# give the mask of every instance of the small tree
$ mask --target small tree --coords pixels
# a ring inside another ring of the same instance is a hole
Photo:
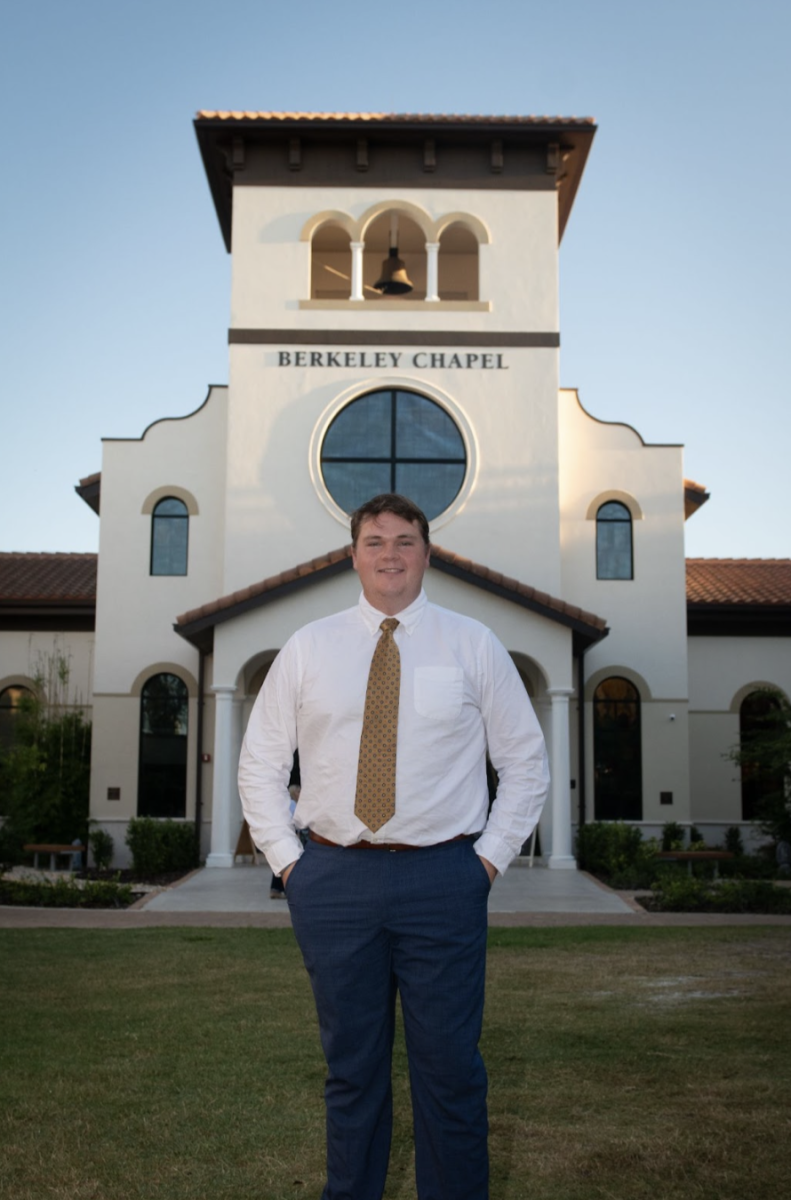
[[[767,786],[758,805],[757,818],[760,828],[776,841],[791,842],[791,703],[779,690],[768,688],[759,690],[757,694],[767,701],[760,725],[744,734],[739,745],[730,751],[728,757],[739,765],[742,771],[760,777]]]
[[[13,744],[0,752],[0,814],[4,818],[0,835],[0,858],[9,861],[18,860],[24,843],[34,841],[72,842],[75,838],[85,841],[88,830],[91,725],[85,720],[80,705],[69,698],[69,661],[57,646],[51,655],[39,656],[33,675],[35,692],[22,697],[15,722]]]

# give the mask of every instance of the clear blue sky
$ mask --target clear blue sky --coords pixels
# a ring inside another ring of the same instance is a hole
[[[631,423],[647,441],[685,444],[685,474],[711,490],[711,501],[686,525],[689,556],[784,557],[791,555],[789,531],[789,161],[791,4],[734,0],[541,0],[363,5],[357,0],[295,0],[29,0],[5,7],[3,18],[0,342],[3,387],[0,450],[4,483],[0,550],[96,550],[99,521],[72,491],[79,478],[101,469],[101,437],[136,437],[157,417],[185,415],[201,404],[209,384],[226,382],[229,267],[190,122],[198,109],[548,114],[594,116],[600,126],[561,250],[561,382],[578,390],[594,417]]]

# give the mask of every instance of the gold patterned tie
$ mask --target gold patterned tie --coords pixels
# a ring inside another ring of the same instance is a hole
[[[400,684],[400,654],[392,634],[400,622],[394,618],[387,618],[380,624],[382,634],[375,649],[369,673],[360,747],[354,814],[374,833],[394,815],[398,715]]]

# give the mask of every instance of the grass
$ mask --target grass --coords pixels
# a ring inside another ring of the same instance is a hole
[[[0,930],[0,1198],[12,1200],[317,1200],[321,1190],[323,1150],[323,1069],[310,990],[290,930],[167,929],[140,931]],[[783,1194],[787,1185],[787,1149],[791,1109],[791,1025],[787,984],[791,955],[791,931],[785,928],[627,929],[588,928],[491,930],[485,1051],[489,1073],[493,1200],[730,1200]],[[414,1200],[406,1063],[399,1038],[394,1065],[397,1118],[387,1200]]]

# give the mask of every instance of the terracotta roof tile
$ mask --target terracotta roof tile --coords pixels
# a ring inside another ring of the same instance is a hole
[[[549,124],[591,126],[595,124],[594,117],[576,117],[525,115],[424,114],[388,113],[343,113],[234,111],[200,110],[195,119],[202,120],[280,122],[296,121],[321,123],[340,122],[424,123],[463,124],[472,122],[479,124],[545,125]]]
[[[432,562],[441,570],[442,566],[454,568],[459,572],[476,577],[512,594],[512,599],[526,601],[560,617],[585,625],[601,634],[607,629],[605,620],[576,606],[567,603],[432,543]],[[258,597],[262,598],[297,580],[311,576],[332,565],[351,558],[351,546],[347,545],[265,579],[261,582],[184,613],[177,618],[175,627],[181,631],[198,622],[228,614],[236,607]]]
[[[602,618],[512,578],[454,553],[432,543],[432,559],[456,566],[465,571],[518,596],[557,613],[602,631],[606,629],[606,621]]]
[[[199,620],[217,615],[255,598],[263,596],[301,578],[309,576],[335,563],[351,557],[351,546],[346,546],[274,575],[254,584],[180,615],[176,620],[176,627],[185,626]]]
[[[87,553],[4,553],[0,554],[0,603],[38,602],[77,603],[95,602],[98,555]]]
[[[791,559],[687,559],[687,599],[689,604],[706,605],[791,606]]]

